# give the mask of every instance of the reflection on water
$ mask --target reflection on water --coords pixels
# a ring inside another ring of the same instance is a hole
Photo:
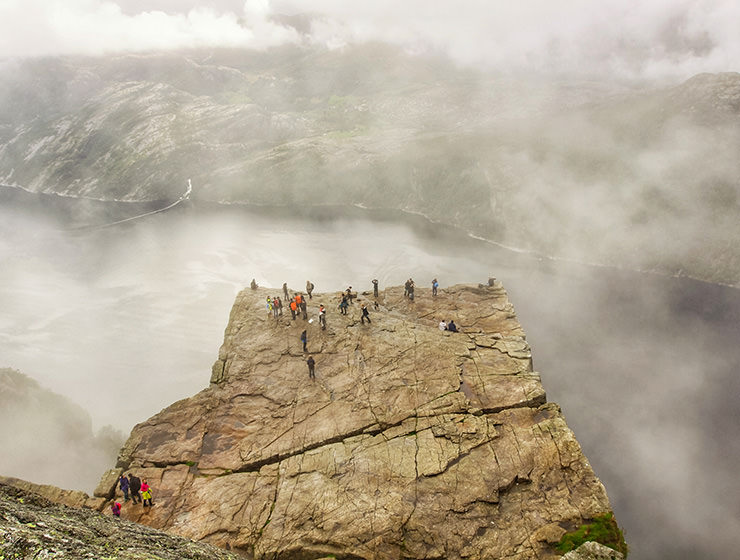
[[[503,280],[532,346],[535,368],[541,373],[549,399],[559,403],[598,475],[605,483],[636,559],[696,556],[693,546],[700,546],[703,559],[727,554],[730,536],[740,532],[735,465],[740,456],[739,432],[740,291],[696,282],[553,262],[507,251],[419,219],[337,208],[312,209],[298,214],[285,209],[253,209],[190,204],[167,213],[115,227],[72,232],[63,230],[94,220],[111,221],[136,213],[131,206],[87,203],[82,216],[76,202],[4,191],[0,201],[0,364],[18,369],[89,409],[97,426],[109,423],[126,430],[176,400],[206,387],[235,293],[254,277],[261,286],[301,288],[311,278],[318,292],[352,287],[370,291],[372,278],[378,278],[382,287],[413,277],[419,287],[427,287],[435,276],[443,287],[460,282],[483,282],[491,275]],[[716,528],[696,535],[699,526]]]

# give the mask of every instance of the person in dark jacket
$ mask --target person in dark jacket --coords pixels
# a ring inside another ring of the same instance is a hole
[[[366,305],[364,303],[361,308],[362,309],[361,322],[363,325],[366,319],[368,323],[372,323],[371,322],[368,310]]]
[[[458,332],[458,329],[453,320],[449,320],[447,324],[447,330],[453,332]]]
[[[378,298],[379,293],[378,288],[378,282],[377,278],[372,280],[374,296],[376,298]]]
[[[141,488],[141,480],[133,474],[129,474],[129,478],[131,497],[133,503],[142,503],[142,499],[139,493]]]
[[[122,492],[124,496],[124,500],[125,502],[129,500],[129,481],[125,474],[122,474],[119,480],[119,485]]]
[[[300,336],[300,339],[302,343],[303,347],[303,351],[306,352],[307,350],[307,331],[303,330]]]
[[[307,362],[308,367],[309,371],[309,378],[311,379],[315,379],[315,361],[313,357],[309,356],[306,362]]]

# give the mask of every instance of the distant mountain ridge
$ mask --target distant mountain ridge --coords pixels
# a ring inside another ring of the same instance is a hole
[[[740,115],[740,73],[700,75],[674,87],[653,89],[585,82],[559,83],[489,74],[458,68],[445,58],[413,57],[386,46],[371,45],[338,51],[289,47],[260,52],[230,50],[119,56],[107,59],[70,58],[5,61],[3,70],[13,78],[0,87],[0,182],[20,185],[34,191],[119,200],[175,200],[183,191],[188,178],[193,178],[194,197],[208,201],[287,205],[342,203],[411,211],[493,240],[548,255],[692,276],[733,285],[740,283]]]

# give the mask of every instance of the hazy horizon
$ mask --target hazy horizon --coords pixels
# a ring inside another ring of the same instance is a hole
[[[7,0],[0,5],[0,58],[69,54],[108,55],[115,53],[220,46],[259,50],[280,45],[320,45],[332,49],[375,41],[399,46],[411,53],[442,53],[460,65],[512,72],[532,72],[552,76],[581,75],[613,80],[682,81],[698,73],[736,70],[740,54],[740,5],[730,0],[650,0],[634,6],[611,0],[595,4],[586,0],[551,2],[532,0],[517,3],[470,0],[462,4],[446,3],[431,5],[420,0],[350,3],[339,0],[211,0],[206,2],[165,0]]]

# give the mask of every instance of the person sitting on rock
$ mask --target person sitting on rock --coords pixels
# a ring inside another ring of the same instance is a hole
[[[121,511],[122,505],[118,502],[114,502],[111,506],[112,513],[114,517],[119,518],[120,518]]]
[[[258,287],[258,286],[254,278],[253,278],[250,284],[250,286],[252,290],[256,290]]]
[[[443,320],[439,322],[438,328],[442,331],[444,331],[448,329],[447,323]]]
[[[451,332],[458,332],[458,329],[453,320],[449,320],[447,324],[447,330]]]

